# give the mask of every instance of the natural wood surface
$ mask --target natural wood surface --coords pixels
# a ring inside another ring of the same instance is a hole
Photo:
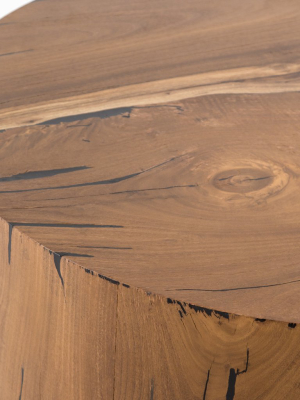
[[[1,41],[0,56],[1,73],[0,80],[1,91],[0,95],[1,125],[7,127],[30,124],[54,117],[117,107],[163,102],[212,93],[261,93],[293,91],[299,91],[299,73],[300,14],[298,0],[281,1],[239,0],[220,1],[188,0],[183,2],[178,0],[125,0],[85,0],[45,0],[34,2],[3,19],[0,28]]]
[[[171,104],[121,110],[95,116],[75,116],[70,119],[49,122],[45,125],[7,130],[0,137],[1,180],[0,201],[0,215],[12,224],[13,228],[23,232],[48,248],[112,279],[158,294],[233,313],[290,322],[299,322],[300,282],[298,261],[300,254],[298,244],[300,239],[299,178],[300,169],[298,123],[300,94],[281,94],[279,100],[277,95],[229,95],[200,97]]]
[[[0,392],[4,400],[91,400],[233,400],[256,399],[295,400],[299,398],[300,352],[299,270],[300,210],[299,61],[300,5],[295,1],[153,1],[67,1],[46,0],[32,3],[0,21],[0,324]]]

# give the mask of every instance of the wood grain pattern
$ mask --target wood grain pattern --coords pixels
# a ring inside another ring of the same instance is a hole
[[[296,1],[193,1],[109,1],[46,0],[32,3],[0,21],[0,248],[0,392],[5,400],[99,400],[286,400],[296,400],[300,397],[299,264],[300,216],[299,53],[300,6]]]
[[[192,97],[198,93],[199,89],[193,94],[193,85],[217,82],[223,84],[229,81],[229,87],[233,85],[232,80],[242,80],[246,78],[282,75],[284,70],[288,76],[299,70],[299,48],[300,12],[297,0],[289,0],[283,4],[280,0],[273,1],[249,0],[243,2],[232,0],[223,3],[219,0],[209,2],[194,0],[181,1],[177,0],[152,1],[120,0],[108,1],[88,0],[83,3],[77,0],[48,0],[40,2],[34,2],[5,18],[0,26],[1,42],[0,58],[1,72],[0,82],[1,88],[0,99],[1,115],[19,110],[35,107],[55,108],[52,112],[59,112],[65,105],[65,99],[82,102],[87,94],[87,100],[97,99],[92,108],[99,110],[96,104],[110,100],[108,107],[122,95],[124,87],[126,98],[144,95],[145,84],[148,96],[152,88],[167,93],[174,88],[183,87]],[[254,87],[264,86],[256,90],[272,90],[266,82],[258,82]],[[280,90],[289,90],[284,80]],[[34,112],[33,119],[41,117]],[[169,81],[162,86],[160,81]],[[135,87],[126,89],[130,84]]]
[[[61,120],[34,127],[12,129],[2,133],[0,140],[1,173],[0,208],[1,214],[13,227],[26,233],[38,242],[70,259],[118,281],[169,297],[233,313],[290,322],[299,322],[298,224],[299,159],[298,110],[299,93],[281,95],[279,104],[277,95],[229,95],[200,97],[179,103],[121,110],[121,115],[78,116],[65,122]],[[12,148],[15,159],[11,158]]]
[[[7,257],[9,225],[1,219],[1,316],[0,379],[0,391],[3,399],[42,399],[80,399],[113,398],[115,332],[116,328],[116,288],[104,280],[95,280],[82,269],[78,270],[76,265],[66,259],[58,260],[55,254],[16,230],[13,231],[10,239],[14,254],[9,263]]]

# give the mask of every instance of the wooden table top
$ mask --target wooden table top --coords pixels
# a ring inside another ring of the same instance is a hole
[[[108,1],[88,0],[45,0],[32,3],[0,21],[0,217],[50,250],[112,280],[170,298],[229,313],[288,322],[300,322],[300,108],[300,51],[300,10],[298,1],[218,0]],[[14,255],[9,241],[8,258]]]

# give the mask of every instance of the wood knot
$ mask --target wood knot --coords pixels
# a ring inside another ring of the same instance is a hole
[[[233,169],[221,172],[216,175],[213,180],[213,184],[217,189],[228,192],[245,193],[256,191],[264,188],[269,185],[273,182],[274,177],[271,171],[261,169],[251,168],[241,168],[239,169]]]

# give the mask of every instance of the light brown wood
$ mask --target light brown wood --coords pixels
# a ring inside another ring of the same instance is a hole
[[[61,281],[56,270],[53,253],[16,230],[12,232],[11,241],[13,256],[9,264],[7,258],[9,225],[1,219],[1,233],[7,238],[1,241],[1,337],[0,390],[3,399],[21,398],[26,399],[76,399],[113,398],[114,367],[115,355],[116,297],[117,289],[104,280],[94,280],[91,276],[68,260],[62,259],[60,265]],[[95,340],[100,337],[104,340]]]
[[[0,132],[0,322],[0,391],[4,399],[91,400],[239,400],[250,399],[295,400],[299,399],[300,285],[299,264],[300,217],[299,52],[300,8],[298,2],[221,1],[103,2],[90,0],[86,2],[46,0],[33,3],[0,21]]]

